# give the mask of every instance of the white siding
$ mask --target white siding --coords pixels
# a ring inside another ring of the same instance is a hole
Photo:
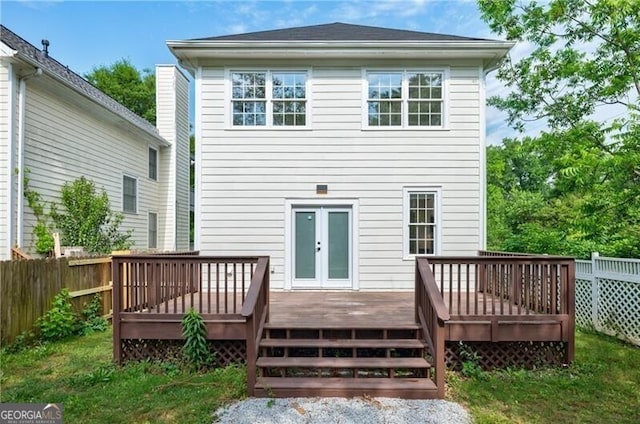
[[[201,86],[201,176],[199,212],[200,250],[204,254],[271,255],[274,270],[271,279],[273,288],[283,288],[285,257],[285,199],[348,198],[359,199],[359,253],[359,285],[361,289],[410,289],[414,283],[414,261],[403,259],[403,186],[441,186],[442,201],[442,255],[474,255],[480,246],[481,167],[480,162],[480,99],[479,62],[457,64],[449,68],[447,109],[449,125],[446,130],[362,130],[362,70],[360,66],[334,68],[318,67],[312,69],[311,86],[311,130],[225,129],[225,91],[224,70],[220,68],[203,68]],[[316,184],[328,184],[328,195],[315,195]],[[420,67],[425,63],[408,65]]]
[[[162,65],[156,67],[157,124],[160,134],[173,145],[164,149],[161,154],[160,173],[160,180],[164,193],[162,203],[166,218],[159,222],[159,233],[163,235],[166,245],[175,246],[176,249],[185,250],[189,248],[189,169],[190,163],[189,146],[188,79],[174,66]]]
[[[155,139],[138,131],[132,131],[131,126],[121,120],[116,120],[106,112],[96,113],[92,104],[43,76],[27,82],[24,166],[29,170],[30,188],[40,193],[47,202],[59,200],[62,185],[83,176],[95,181],[97,188],[104,188],[109,196],[112,210],[122,212],[122,179],[124,174],[138,178],[138,214],[126,213],[121,230],[133,230],[134,248],[144,248],[147,244],[147,215],[149,210],[155,211],[160,200],[158,183],[148,178],[148,147]],[[25,222],[24,245],[29,250],[33,245],[32,229],[34,222],[32,212],[25,203],[24,218]]]
[[[8,214],[10,175],[12,171],[10,168],[9,151],[10,139],[10,100],[11,90],[9,80],[10,67],[4,60],[0,60],[0,260],[6,259],[10,256],[9,247]]]

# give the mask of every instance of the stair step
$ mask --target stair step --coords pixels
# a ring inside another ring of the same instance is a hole
[[[255,387],[255,397],[306,397],[317,396],[348,397],[369,395],[374,396],[397,397],[411,399],[418,399],[437,398],[437,388],[432,380],[425,378],[336,378],[325,378],[289,377],[285,378],[273,377],[258,377]]]
[[[259,357],[256,363],[257,367],[266,368],[353,368],[362,369],[369,368],[396,369],[400,368],[421,369],[427,369],[432,367],[424,358],[333,358],[311,357]]]
[[[427,347],[425,343],[416,339],[276,339],[270,338],[268,339],[262,339],[260,343],[260,347],[281,347],[318,348],[386,348],[392,349],[394,348],[401,349],[419,349]]]
[[[325,330],[398,330],[418,330],[422,328],[417,324],[395,324],[391,323],[387,324],[378,322],[349,324],[341,323],[324,323],[299,321],[297,322],[289,322],[284,324],[266,322],[264,328],[269,329],[281,330],[292,329]]]

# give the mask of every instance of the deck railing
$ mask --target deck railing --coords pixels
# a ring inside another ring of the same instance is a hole
[[[259,257],[217,257],[182,255],[125,255],[113,257],[114,311],[156,314],[183,313],[192,307],[202,314],[239,314],[243,304]]]
[[[432,271],[427,258],[423,257],[416,260],[415,292],[415,319],[417,323],[421,325],[435,368],[435,382],[438,392],[438,398],[444,398],[445,351],[445,323],[450,317],[447,309],[437,285]]]
[[[247,364],[247,387],[250,397],[254,394],[256,379],[256,363],[258,355],[258,347],[260,343],[265,324],[268,320],[269,310],[270,271],[269,257],[259,257],[247,296],[242,308],[241,314],[246,320],[246,342]]]
[[[480,256],[478,257],[430,257],[429,260],[441,294],[445,297],[445,302],[450,311],[456,311],[456,315],[531,315],[535,314],[564,315],[573,313],[575,292],[574,282],[575,270],[573,259],[564,257],[542,256]]]

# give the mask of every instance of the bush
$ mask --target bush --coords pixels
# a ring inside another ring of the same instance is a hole
[[[46,341],[52,341],[66,338],[74,335],[87,334],[98,331],[106,331],[109,323],[99,314],[102,308],[101,303],[101,297],[96,294],[90,303],[84,305],[84,308],[80,314],[74,313],[69,292],[66,288],[54,297],[51,309],[46,312],[37,322],[41,340]]]
[[[128,249],[131,245],[131,231],[120,233],[119,228],[124,218],[121,213],[115,213],[111,210],[109,200],[105,191],[98,193],[95,185],[91,180],[81,177],[73,182],[64,184],[61,193],[61,211],[55,204],[51,206],[51,217],[55,226],[61,233],[61,241],[63,245],[72,246],[83,246],[90,253],[109,253],[114,250]]]
[[[51,309],[44,314],[38,321],[38,325],[41,339],[47,341],[51,341],[68,337],[76,333],[79,328],[79,318],[73,311],[69,292],[66,288],[54,297]]]

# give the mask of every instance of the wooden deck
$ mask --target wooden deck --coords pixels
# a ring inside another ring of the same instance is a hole
[[[269,322],[275,325],[284,325],[304,327],[311,325],[342,326],[347,320],[352,325],[364,326],[379,325],[386,323],[391,326],[414,323],[414,293],[406,291],[386,291],[382,292],[366,291],[271,291],[270,296],[270,315]],[[204,291],[177,297],[142,312],[182,314],[191,307],[203,314],[240,314],[245,295],[239,293],[235,296],[229,295],[226,303],[222,301],[220,308],[211,305],[210,298],[215,296],[215,292]],[[477,303],[479,313],[485,307],[487,311],[500,310],[501,302],[490,294],[478,293],[453,293],[445,292],[443,298],[446,305],[451,301],[450,315],[455,316],[464,314],[456,301],[460,299],[462,305]],[[515,303],[509,313],[508,307],[501,315],[518,315]],[[535,315],[534,311],[529,311],[530,315]]]
[[[460,364],[462,345],[479,353],[484,365],[491,368],[546,363],[570,363],[574,354],[574,263],[570,258],[539,256],[432,257],[416,259],[415,290],[402,292],[332,291],[271,291],[269,287],[269,257],[223,257],[131,255],[113,258],[114,302],[114,356],[117,361],[162,355],[163,343],[181,340],[181,319],[191,307],[199,312],[207,324],[208,338],[229,361],[246,360],[248,367],[247,386],[250,394],[268,395],[272,389],[276,395],[335,395],[354,396],[370,393],[411,397],[444,397],[444,364]],[[409,362],[419,384],[414,387],[411,379],[401,379]],[[308,368],[305,375],[297,375],[299,368]],[[374,377],[361,379],[360,374]]]

